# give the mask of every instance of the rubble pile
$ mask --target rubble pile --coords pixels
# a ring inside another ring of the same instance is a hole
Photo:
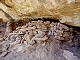
[[[43,46],[47,46],[45,45],[51,43],[52,40],[49,38],[52,36],[56,37],[54,38],[61,41],[66,40],[70,37],[68,36],[71,36],[70,29],[66,26],[58,22],[54,23],[55,22],[46,21],[44,22],[40,20],[36,21],[34,21],[27,23],[27,24],[20,27],[17,27],[16,30],[12,31],[14,32],[9,32],[12,30],[9,30],[9,24],[11,23],[6,24],[8,25],[6,31],[6,32],[9,34],[4,37],[4,41],[2,43],[2,54],[0,55],[4,56],[11,51],[18,52],[24,50],[26,50],[23,48],[28,47],[28,48],[36,44],[41,44]],[[0,39],[2,39],[1,37]]]
[[[4,37],[0,35],[0,59],[8,60],[12,59],[14,60],[13,58],[15,57],[15,60],[18,60],[16,59],[21,60],[21,57],[25,60],[25,59],[29,60],[31,59],[35,60],[39,59],[43,60],[52,59],[58,60],[62,59],[60,60],[64,60],[69,59],[67,58],[66,57],[67,55],[64,56],[64,54],[66,54],[65,49],[74,49],[70,51],[74,51],[73,50],[75,51],[79,49],[77,49],[80,45],[80,41],[79,36],[80,38],[79,34],[80,36],[79,32],[78,34],[74,34],[78,32],[76,30],[74,33],[74,29],[71,27],[69,27],[65,25],[60,23],[61,22],[57,22],[43,21],[39,20],[37,21],[33,21],[29,22],[22,26],[18,26],[15,30],[11,30],[12,27],[9,25],[12,23],[8,22],[7,24],[6,33],[5,31]],[[34,56],[35,56],[35,58],[31,58]],[[29,58],[29,59],[26,58],[30,57]],[[19,56],[20,55],[21,55],[23,56]],[[65,58],[66,58],[67,59],[63,59]],[[25,54],[25,58],[24,56]],[[44,54],[44,58],[43,56]],[[24,53],[25,52],[27,53]],[[38,54],[40,55],[37,55]],[[74,54],[73,55],[74,57]],[[27,56],[29,57],[26,57]],[[48,56],[50,57],[47,57]]]

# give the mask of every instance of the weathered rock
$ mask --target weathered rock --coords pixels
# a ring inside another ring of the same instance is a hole
[[[4,57],[9,53],[7,52],[3,52],[0,56],[3,57]]]
[[[41,38],[35,37],[33,37],[32,40],[38,40],[36,41],[40,40],[44,41],[48,39],[48,38],[49,37],[45,36]]]
[[[23,45],[19,44],[18,44],[13,47],[13,51],[11,51],[15,53],[18,52],[22,52],[24,47]]]
[[[7,24],[6,33],[8,33],[12,32],[11,22],[8,22]]]
[[[10,45],[11,47],[16,45],[17,44],[21,43],[20,42],[20,40],[17,40],[17,41],[10,43]]]
[[[24,38],[28,44],[29,41],[31,41],[32,36],[27,34],[24,35]]]
[[[5,40],[2,38],[0,38],[0,42],[3,41]]]
[[[67,60],[80,60],[80,59],[71,52],[67,50],[64,50],[63,55]]]
[[[64,0],[66,1],[62,0],[56,0],[58,1],[54,0],[43,0],[45,1],[39,0],[33,0],[35,1],[31,0],[19,0],[21,1],[15,0],[3,0],[5,1],[1,0],[0,3],[0,9],[1,7],[0,14],[0,18],[1,18],[5,21],[9,20],[10,19],[7,15],[7,17],[5,15],[5,11],[8,16],[8,13],[12,18],[17,19],[30,18],[34,19],[35,18],[44,18],[42,17],[47,18],[53,18],[60,19],[61,22],[69,25],[76,26],[80,26],[80,19],[79,21],[80,17],[80,1],[78,0]]]

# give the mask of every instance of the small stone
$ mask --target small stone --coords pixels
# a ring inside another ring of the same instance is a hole
[[[35,42],[36,41],[32,40],[27,43],[31,45],[35,44]]]
[[[61,31],[60,29],[59,33],[63,33],[62,29]]]
[[[63,36],[62,32],[61,34],[60,32],[59,36]]]
[[[0,39],[1,38],[4,36],[0,35]]]
[[[37,23],[37,21],[32,21],[31,23],[32,25],[36,25]]]
[[[43,28],[39,25],[37,25],[37,28],[39,29]]]
[[[24,47],[23,45],[19,44],[18,44],[13,47],[13,51],[18,52],[22,52]]]
[[[33,33],[34,35],[38,33],[38,32],[34,30]]]
[[[20,36],[18,35],[17,33],[14,37],[16,38]]]
[[[33,37],[27,34],[25,34],[24,37],[24,38],[28,43],[31,39]]]
[[[41,38],[45,35],[37,34],[36,34],[35,37],[37,38]]]
[[[16,40],[15,42],[10,43],[10,45],[11,47],[15,45],[20,43],[20,40]]]
[[[38,34],[45,35],[45,32],[41,31],[43,30],[38,30]]]
[[[31,23],[37,23],[37,21],[31,21]]]
[[[66,40],[62,37],[61,36],[59,40]]]
[[[57,33],[62,33],[64,32],[60,30],[56,30]]]
[[[33,26],[32,25],[29,21],[28,26],[29,27]]]
[[[19,36],[17,36],[16,39],[16,41],[19,40],[21,41],[21,37]]]
[[[14,33],[18,33],[20,31],[17,30],[15,31],[12,32]]]
[[[29,30],[28,33],[30,35],[34,35],[32,30]]]
[[[58,26],[59,30],[60,30],[64,29],[60,26],[59,28]]]
[[[17,27],[16,30],[21,29],[21,27]]]
[[[36,26],[32,26],[34,27],[31,27],[31,29],[36,29]]]
[[[63,29],[68,30],[70,29],[66,26],[62,24],[60,24]]]
[[[15,36],[16,35],[13,34],[9,35],[8,39],[12,40],[10,41],[15,41]]]
[[[50,27],[50,29],[53,33],[55,31],[54,27]]]
[[[30,40],[36,40],[34,41],[39,40],[44,41],[48,39],[48,38],[49,37],[45,36],[42,38],[38,38],[34,37]]]
[[[40,20],[38,20],[37,23],[41,23],[40,24],[44,22]]]
[[[57,30],[57,27],[56,26],[52,27],[55,29],[53,30]]]
[[[21,31],[19,31],[19,34],[25,34]]]
[[[28,44],[27,41],[24,41],[24,44]]]
[[[69,37],[70,35],[70,33],[68,32],[64,32],[63,35],[63,37]]]
[[[37,41],[37,40],[35,41],[39,44],[41,44],[41,41]]]
[[[24,29],[20,29],[20,31],[25,32],[26,32],[26,31],[25,27]]]
[[[0,55],[2,52],[2,44],[0,42]]]
[[[60,40],[62,38],[60,36],[56,36],[58,37],[56,38]]]
[[[0,54],[2,54],[2,50],[0,50]]]
[[[49,29],[48,35],[52,35],[51,31]]]
[[[2,51],[7,51],[9,47],[10,46],[2,46]]]
[[[4,57],[9,53],[7,52],[2,52],[1,56]]]
[[[52,27],[54,27],[55,23],[53,22],[49,25]]]
[[[47,24],[50,24],[50,21],[46,21]]]
[[[0,38],[0,41],[4,41],[4,39],[2,38]]]
[[[47,21],[43,23],[46,24],[46,25],[51,23],[49,22],[51,21]]]
[[[21,27],[21,29],[25,29],[27,27],[25,25]]]
[[[41,45],[44,46],[46,45],[46,42],[45,42]]]
[[[54,34],[56,37],[58,35],[55,31]]]
[[[60,23],[57,23],[58,26],[60,26]]]
[[[63,56],[68,60],[80,60],[78,57],[71,52],[67,50],[64,50],[63,52]]]
[[[47,27],[44,25],[40,25],[43,27],[40,29],[47,30]]]
[[[73,32],[73,28],[70,28],[70,32]]]

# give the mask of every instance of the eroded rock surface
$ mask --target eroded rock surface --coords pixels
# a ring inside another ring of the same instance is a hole
[[[0,0],[0,18],[1,18],[5,21],[7,21],[11,19],[13,19],[11,18],[18,20],[16,19],[31,18],[40,18],[38,17],[43,18],[43,17],[46,18],[51,18],[55,19],[53,18],[60,19],[61,22],[69,25],[76,26],[80,26],[80,19],[79,21],[80,17],[80,1],[78,0]],[[10,16],[5,16],[5,11],[6,13],[6,15],[10,14],[8,15]]]

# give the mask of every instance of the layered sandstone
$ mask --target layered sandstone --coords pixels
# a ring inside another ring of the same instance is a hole
[[[78,0],[0,0],[0,18],[3,18],[4,21],[7,21],[11,19],[11,18],[16,19],[31,18],[44,18],[42,17],[47,18],[53,18],[54,19],[55,18],[60,20],[60,22],[70,25],[75,26],[80,26],[80,19],[79,21],[80,17],[80,1]],[[5,12],[8,14],[10,15],[8,16],[4,16],[6,15]]]

